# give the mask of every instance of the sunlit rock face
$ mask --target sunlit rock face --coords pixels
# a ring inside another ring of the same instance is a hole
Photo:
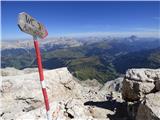
[[[135,101],[139,100],[145,96],[147,94],[154,92],[154,91],[158,91],[160,87],[160,69],[153,70],[151,69],[129,69],[126,73],[125,77],[123,81],[122,94],[124,100],[131,101]]]
[[[44,76],[49,99],[50,103],[50,112],[53,119],[61,119],[68,120],[72,119],[77,120],[81,119],[86,120],[92,119],[95,120],[99,119],[104,120],[108,120],[119,119],[123,120],[130,119],[141,120],[143,117],[147,120],[158,120],[160,119],[159,115],[160,111],[159,107],[160,105],[159,101],[160,97],[159,90],[159,69],[155,70],[149,69],[131,69],[127,71],[125,77],[121,77],[114,80],[108,82],[103,85],[99,83],[95,80],[80,81],[74,77],[71,74],[66,67],[52,70],[44,70]],[[0,93],[1,93],[0,100],[2,104],[0,108],[0,119],[5,120],[11,119],[15,120],[20,119],[29,119],[42,120],[46,119],[46,114],[44,102],[39,79],[39,73],[37,72],[37,68],[28,68],[23,70],[19,70],[12,68],[6,68],[1,70],[2,79],[0,83],[1,84]]]
[[[160,69],[129,69],[126,73],[126,74],[122,83],[122,96],[129,106],[128,107],[128,113],[132,119],[139,120],[144,120],[142,119],[149,120],[160,120],[160,79]]]
[[[110,114],[114,114],[114,110],[107,108],[103,107],[103,101],[107,101],[106,96],[109,96],[110,92],[109,90],[109,86],[114,90],[114,82],[109,81],[109,85],[102,85],[95,80],[89,80],[83,83],[78,80],[72,76],[66,67],[52,70],[44,70],[44,76],[47,90],[50,103],[50,111],[53,119],[59,118],[60,119],[85,119],[83,120],[92,119],[110,119],[105,115]],[[0,110],[1,108],[0,118],[5,119],[15,119],[13,120],[20,119],[46,119],[46,115],[44,102],[39,79],[39,74],[36,68],[28,68],[23,70],[19,70],[12,68],[1,69],[2,76],[1,87],[0,89],[1,95],[0,99],[2,104]],[[112,97],[121,99],[122,98],[117,96],[121,94],[115,92]],[[98,105],[90,104],[84,104],[90,101],[98,102]]]

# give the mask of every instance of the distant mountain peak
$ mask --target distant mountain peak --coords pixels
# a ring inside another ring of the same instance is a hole
[[[134,39],[139,38],[135,35],[131,35],[130,38]]]
[[[132,35],[128,38],[127,39],[131,42],[133,42],[139,39],[138,38],[136,35]]]

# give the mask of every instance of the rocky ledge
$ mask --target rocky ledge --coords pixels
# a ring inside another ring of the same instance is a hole
[[[114,80],[110,81],[103,85],[99,84],[96,80],[88,80],[84,82],[78,80],[72,76],[66,67],[52,70],[44,70],[44,75],[48,94],[50,103],[50,110],[53,120],[59,119],[62,120],[68,120],[72,119],[77,120],[160,120],[160,84],[160,69],[155,70],[149,69],[131,69],[127,71],[125,77],[118,78]],[[6,68],[1,70],[2,78],[0,84],[1,85],[0,90],[0,99],[1,103],[0,110],[0,119],[5,120],[11,119],[14,120],[26,120],[30,119],[35,120],[42,120],[46,119],[44,103],[38,74],[37,69],[31,69],[17,70],[13,68]]]
[[[52,70],[44,70],[44,76],[50,103],[50,109],[53,120],[58,119],[68,120],[73,119],[81,119],[85,120],[90,119],[109,119],[108,115],[114,115],[115,111],[113,105],[112,107],[113,101],[106,101],[113,98],[110,95],[110,91],[107,91],[108,87],[114,89],[114,82],[110,81],[109,85],[102,86],[95,80],[89,80],[82,82],[73,77],[70,73],[66,67]],[[42,120],[46,119],[45,109],[38,73],[36,69],[31,69],[17,70],[13,68],[6,68],[1,70],[2,78],[0,91],[1,95],[0,100],[2,104],[0,108],[0,119],[6,120],[10,119],[15,120],[19,119],[24,120],[28,119],[37,120]],[[121,101],[121,94],[116,92],[112,94],[114,98]],[[122,77],[121,80],[122,82]]]
[[[127,71],[123,81],[122,92],[122,96],[125,101],[128,102],[128,107],[129,105],[130,111],[128,108],[128,113],[132,119],[141,120],[160,120],[160,69],[152,70],[154,69],[131,69]]]

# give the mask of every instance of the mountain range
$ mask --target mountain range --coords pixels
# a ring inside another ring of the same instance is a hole
[[[92,79],[96,79],[101,83],[105,83],[106,81],[114,79],[119,76],[123,75],[127,69],[132,68],[160,68],[160,38],[140,38],[136,36],[132,35],[133,36],[123,38],[103,37],[96,37],[74,38],[63,37],[57,38],[48,38],[50,39],[40,41],[40,45],[42,56],[43,65],[45,69],[53,69],[61,67],[68,67],[69,70],[73,75],[81,80]],[[9,67],[14,67],[18,69],[22,69],[30,67],[37,67],[35,56],[35,52],[33,44],[33,41],[29,40],[17,40],[15,41],[2,41],[1,56],[2,62],[1,64],[2,68]]]

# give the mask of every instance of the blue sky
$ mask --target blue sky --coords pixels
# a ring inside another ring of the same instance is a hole
[[[44,1],[18,1],[4,1],[1,3],[2,11],[1,15],[2,29],[2,40],[6,39],[29,38],[31,36],[21,32],[17,26],[17,19],[18,13],[25,11],[42,23],[44,24],[48,31],[49,35],[48,37],[67,36],[74,36],[97,35],[120,35],[118,36],[124,35],[135,34],[146,37],[151,36],[158,37],[160,30],[160,2],[137,2],[139,1],[131,2],[127,1],[123,2],[110,2],[106,1],[100,2],[89,2],[83,1],[79,2],[75,1],[68,2]]]

